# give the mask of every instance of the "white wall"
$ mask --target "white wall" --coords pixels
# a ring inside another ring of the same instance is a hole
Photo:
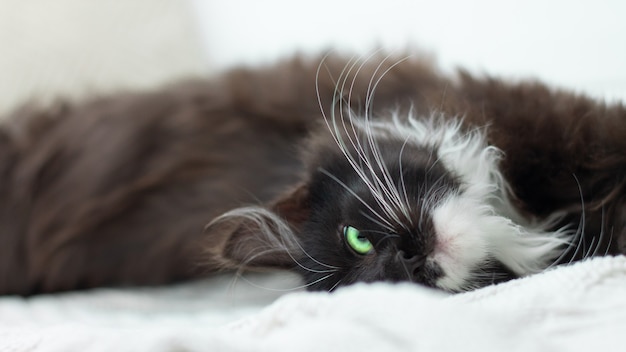
[[[379,45],[389,49],[400,49],[415,46],[435,54],[443,68],[448,69],[460,65],[475,71],[515,77],[534,76],[555,84],[610,99],[619,98],[626,101],[626,1],[614,0],[579,1],[551,0],[502,1],[494,0],[375,0],[319,0],[307,1],[283,0],[192,0],[198,14],[199,24],[203,32],[207,58],[212,65],[220,69],[236,64],[266,62],[296,51],[316,52],[329,47],[363,54]]]
[[[0,116],[29,100],[45,102],[68,96],[76,97],[128,88],[137,89],[148,89],[182,77],[206,73],[206,63],[201,44],[189,3],[178,0],[133,0],[111,1],[59,0],[0,0]]]

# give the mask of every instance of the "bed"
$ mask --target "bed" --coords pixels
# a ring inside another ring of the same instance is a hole
[[[17,351],[435,351],[623,351],[626,328],[626,257],[604,257],[555,268],[540,274],[462,294],[450,295],[411,284],[360,284],[338,290],[332,294],[304,292],[298,278],[288,273],[234,275],[226,273],[199,281],[163,287],[115,289],[110,288],[32,297],[0,297],[0,352]],[[6,110],[33,96],[46,100],[60,95],[81,96],[97,91],[153,87],[179,77],[210,74],[209,63],[228,65],[238,50],[229,51],[230,40],[215,41],[211,35],[227,33],[229,29],[215,29],[212,24],[236,23],[229,21],[211,21],[211,14],[221,16],[240,9],[237,4],[214,12],[219,0],[194,7],[202,13],[190,14],[178,0],[135,0],[86,6],[82,0],[60,0],[53,4],[7,0],[0,4],[0,43],[4,51],[0,61],[0,110]],[[559,72],[573,81],[557,82],[612,99],[626,99],[626,78],[619,30],[608,25],[624,24],[620,17],[603,17],[601,27],[588,24],[595,18],[588,8],[618,14],[622,12],[598,6],[573,6],[581,9],[587,25],[579,28],[615,35],[589,35],[586,59],[599,64]],[[213,31],[204,45],[193,20],[198,17]],[[556,51],[542,57],[565,70],[572,65],[560,65]],[[560,31],[576,39],[571,47],[577,49],[585,37],[568,34],[570,29],[562,26]],[[506,50],[490,51],[482,46],[484,56],[499,61],[494,54],[511,52]],[[610,72],[610,81],[594,74],[593,67]],[[446,44],[446,32],[437,27],[441,38],[425,39]],[[551,38],[541,34],[527,43],[544,38],[551,49]],[[564,51],[560,54],[584,61],[584,57]],[[476,42],[455,36],[475,49]],[[280,1],[272,1],[273,6],[284,7]],[[523,25],[524,36],[533,36]],[[269,21],[253,12],[257,20]],[[421,15],[433,22],[437,17]],[[332,36],[341,32],[332,27]],[[602,54],[606,47],[613,54]],[[555,27],[550,20],[543,24]]]
[[[241,277],[225,274],[199,281],[161,288],[122,289],[101,289],[28,298],[10,297],[0,298],[0,351],[329,351],[588,351],[592,350],[617,351],[623,348],[623,335],[626,330],[626,257],[602,257],[552,269],[543,273],[462,294],[450,295],[411,284],[360,284],[338,290],[333,293],[307,292],[299,288],[299,279],[287,273],[245,275]]]

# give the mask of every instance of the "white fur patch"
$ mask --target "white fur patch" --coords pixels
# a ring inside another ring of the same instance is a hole
[[[443,270],[444,276],[438,280],[437,286],[450,290],[458,290],[466,285],[469,277],[477,265],[485,261],[489,254],[489,244],[487,239],[484,235],[486,224],[475,222],[483,216],[480,210],[476,208],[476,204],[463,197],[454,196],[448,198],[433,210],[431,214],[437,238],[435,249],[431,257]]]
[[[498,165],[503,155],[500,150],[487,144],[484,130],[463,131],[459,120],[445,118],[441,115],[434,115],[429,119],[420,120],[410,117],[404,121],[394,114],[392,122],[370,122],[370,128],[384,135],[421,146],[433,147],[436,151],[436,162],[441,162],[449,172],[458,177],[461,182],[460,190],[435,203],[429,211],[434,223],[437,237],[436,249],[431,258],[441,266],[445,275],[436,283],[439,287],[454,291],[470,289],[480,271],[480,266],[490,260],[496,259],[520,276],[538,272],[549,266],[561,252],[571,237],[571,233],[563,229],[551,232],[545,230],[553,224],[553,220],[538,222],[524,218],[509,201],[510,189],[499,170]]]

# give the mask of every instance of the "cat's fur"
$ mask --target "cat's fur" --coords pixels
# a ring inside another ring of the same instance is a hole
[[[538,82],[508,82],[489,77],[476,77],[462,71],[455,77],[444,77],[426,61],[418,58],[394,59],[376,56],[353,61],[329,56],[321,60],[296,59],[263,69],[237,69],[213,79],[181,83],[155,92],[116,95],[78,103],[60,103],[46,110],[27,106],[11,114],[0,128],[0,294],[30,294],[113,285],[153,285],[197,277],[221,269],[285,268],[300,271],[310,288],[327,290],[357,281],[409,280],[451,291],[461,291],[540,271],[552,265],[595,255],[626,253],[626,110],[622,104],[608,105],[580,95],[549,88]],[[375,245],[374,252],[360,256],[346,246],[340,228],[357,225]]]

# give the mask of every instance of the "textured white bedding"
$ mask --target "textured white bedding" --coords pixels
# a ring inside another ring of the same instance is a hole
[[[410,284],[393,285],[389,284],[359,285],[342,289],[333,294],[300,292],[285,293],[276,302],[268,304],[281,293],[255,287],[241,279],[235,286],[230,276],[221,276],[198,282],[157,289],[111,289],[36,297],[29,299],[10,297],[0,298],[0,351],[328,351],[617,351],[623,348],[623,335],[626,330],[626,257],[608,257],[594,259],[522,279],[460,295],[447,295]],[[250,277],[255,285],[282,289],[297,286],[299,281],[286,274]]]
[[[258,2],[254,11],[241,12],[242,1],[196,0],[198,24],[177,0],[136,0],[96,5],[79,0],[45,1],[3,0],[0,5],[0,42],[4,51],[0,57],[0,110],[6,110],[31,96],[79,95],[122,87],[149,87],[177,77],[202,73],[238,61],[277,56],[284,47],[291,53],[300,43],[319,44],[321,30],[341,43],[362,43],[358,37],[402,40],[409,28],[422,45],[436,50],[445,66],[463,65],[497,74],[539,76],[557,84],[609,99],[626,97],[624,46],[619,44],[624,36],[623,3],[617,0],[551,3],[532,1],[541,11],[526,6],[507,11],[518,4],[481,0],[482,7],[462,1],[471,11],[446,12],[454,1],[394,1],[395,7],[376,0],[368,10],[358,2],[360,14],[371,13],[381,21],[364,21],[351,10],[328,11],[318,2],[310,3],[317,16],[279,1]],[[0,297],[0,352],[17,351],[392,351],[623,351],[626,328],[626,257],[596,259],[461,295],[448,296],[412,285],[357,285],[332,294],[276,291],[261,288],[285,289],[300,285],[294,277],[284,274],[250,277],[256,286],[225,275],[198,282],[156,289],[107,289],[30,298]],[[498,30],[492,31],[494,14],[483,10],[497,5],[505,7],[497,19]],[[195,37],[204,29],[205,46]],[[422,6],[401,12],[399,6]],[[275,14],[276,7],[285,11]]]

